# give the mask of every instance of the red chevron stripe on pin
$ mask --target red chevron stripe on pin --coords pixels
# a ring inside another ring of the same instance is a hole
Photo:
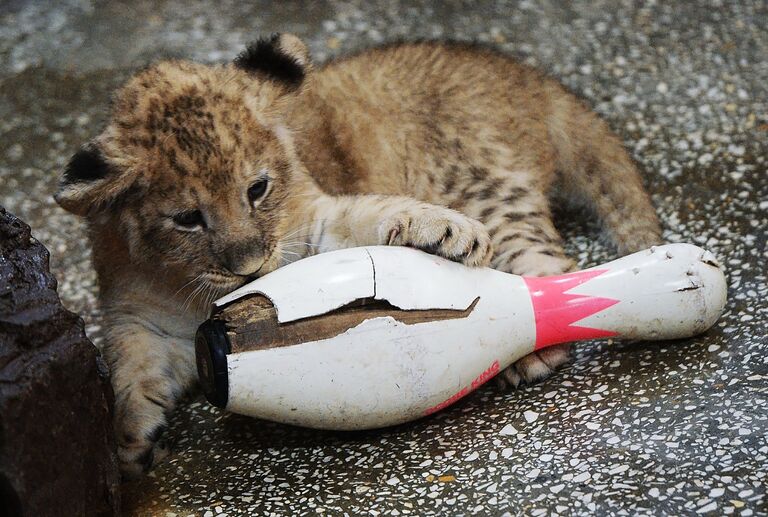
[[[533,305],[536,327],[536,337],[535,350],[554,344],[578,340],[615,336],[616,332],[573,325],[578,321],[597,313],[619,302],[615,299],[568,293],[568,291],[608,271],[604,269],[576,272],[563,275],[546,277],[524,277]]]

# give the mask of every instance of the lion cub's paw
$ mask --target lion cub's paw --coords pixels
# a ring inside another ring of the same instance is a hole
[[[562,344],[548,347],[527,355],[505,369],[496,379],[500,388],[517,387],[523,384],[530,384],[550,376],[560,366],[570,361],[570,350],[571,344]]]
[[[126,479],[134,479],[149,471],[153,466],[160,462],[168,455],[169,451],[161,439],[165,431],[167,422],[165,414],[171,406],[158,394],[135,389],[130,391],[130,396],[124,398],[120,396],[116,402],[116,416],[115,427],[117,438],[119,464],[121,472]]]
[[[492,255],[492,247],[489,235],[482,223],[450,209],[436,206],[426,206],[404,211],[383,221],[379,227],[380,242],[384,244],[414,247],[469,266],[488,266]]]
[[[162,442],[147,442],[140,445],[130,445],[118,444],[118,457],[120,470],[124,478],[128,480],[137,479],[149,471],[152,467],[166,458],[170,452],[166,444]]]

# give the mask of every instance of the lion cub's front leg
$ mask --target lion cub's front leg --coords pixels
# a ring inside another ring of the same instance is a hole
[[[105,357],[110,366],[115,397],[115,427],[121,472],[128,478],[136,477],[149,469],[167,454],[167,450],[159,441],[166,428],[168,414],[175,408],[178,398],[193,384],[195,377],[195,363],[193,342],[152,331],[152,325],[136,322],[110,326],[104,350]]]
[[[367,195],[335,198],[331,197],[320,200],[309,239],[320,251],[325,251],[354,246],[384,244],[414,247],[471,266],[485,266],[489,264],[493,252],[489,235],[482,223],[453,210],[444,207],[421,202],[411,198],[396,196]]]

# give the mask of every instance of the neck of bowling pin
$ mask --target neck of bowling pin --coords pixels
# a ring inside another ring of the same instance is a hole
[[[524,277],[533,305],[536,329],[536,339],[535,348],[538,349],[565,342],[616,336],[618,332],[577,324],[582,320],[600,312],[618,303],[617,299],[605,297],[574,294],[569,291],[608,271],[603,268],[550,277]]]

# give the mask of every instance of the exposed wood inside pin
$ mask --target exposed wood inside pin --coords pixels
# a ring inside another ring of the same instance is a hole
[[[305,342],[331,338],[357,326],[367,320],[383,317],[391,317],[407,325],[437,321],[465,318],[473,311],[479,299],[478,297],[466,310],[443,309],[403,310],[385,301],[369,298],[358,300],[328,313],[282,324],[278,322],[276,310],[269,299],[262,295],[254,295],[227,306],[214,317],[223,321],[226,327],[232,353],[293,345]]]

